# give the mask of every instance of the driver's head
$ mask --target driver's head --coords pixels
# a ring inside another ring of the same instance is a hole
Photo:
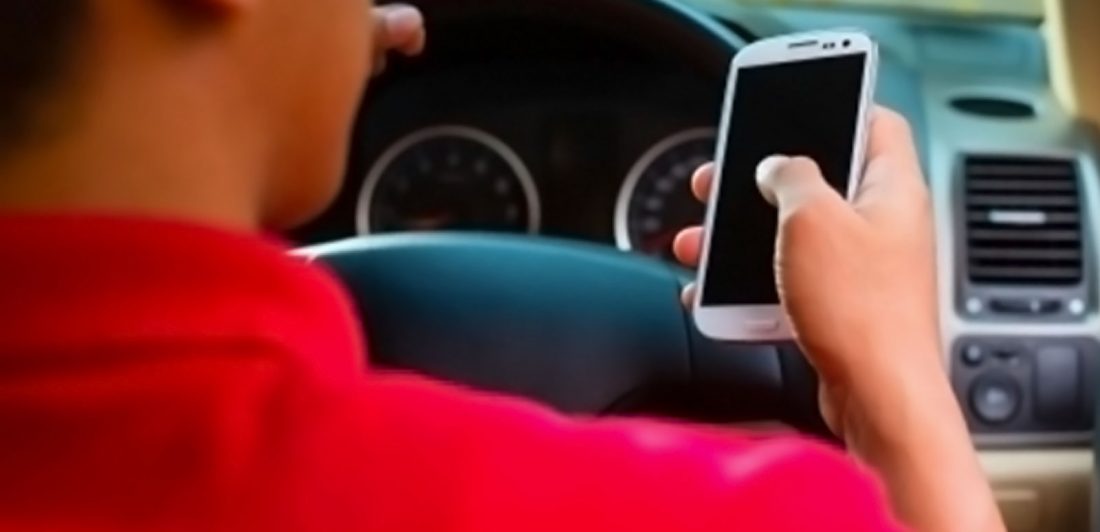
[[[223,203],[241,208],[250,201],[257,221],[270,225],[293,224],[321,209],[338,189],[355,107],[371,68],[372,30],[367,0],[2,0],[0,10],[0,199],[25,198],[28,204],[47,206],[49,190],[73,189],[63,194],[93,196],[102,192],[91,184],[58,186],[62,175],[73,181],[92,179],[77,170],[90,164],[84,174],[125,162],[129,165],[99,179],[127,180],[133,195],[156,196],[155,185],[142,181],[146,177],[117,175],[157,168],[152,159],[167,161],[185,151],[194,153],[192,168],[178,168],[197,184],[204,179],[239,180],[233,183],[212,183],[205,193],[190,189],[163,167],[147,178],[183,197],[194,193],[193,202]],[[238,198],[210,198],[214,185]]]

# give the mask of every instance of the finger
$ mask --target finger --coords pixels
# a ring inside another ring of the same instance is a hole
[[[909,124],[903,116],[885,107],[876,107],[873,114],[868,135],[867,162],[859,194],[863,194],[865,189],[869,189],[880,185],[879,180],[884,178],[896,182],[898,178],[907,179],[917,172],[907,171],[919,167],[915,145]],[[888,172],[870,172],[877,166],[887,165],[896,166],[898,176],[890,176]]]
[[[384,52],[392,50],[408,55],[415,55],[420,53],[425,46],[426,38],[423,15],[416,7],[406,4],[392,4],[376,7],[374,12],[376,21],[376,41],[379,52]]]
[[[765,159],[758,165],[756,179],[760,191],[767,201],[778,208],[781,215],[789,214],[812,202],[819,201],[843,201],[839,194],[827,184],[817,164],[809,158],[801,157],[772,156]]]
[[[694,308],[697,295],[697,285],[694,283],[690,283],[684,287],[681,293],[681,302],[684,307],[688,309]]]
[[[907,121],[900,115],[885,108],[877,108],[869,136],[868,161],[854,202],[857,210],[866,215],[873,210],[894,211],[907,205],[926,194],[925,186],[914,141]]]
[[[703,228],[698,226],[688,228],[680,232],[676,237],[673,243],[673,250],[676,257],[683,265],[694,268],[699,264],[702,246],[703,232]]]
[[[883,157],[895,158],[904,163],[916,163],[918,159],[910,125],[904,116],[886,107],[878,106],[873,110],[868,138],[867,158],[869,161]]]
[[[708,202],[713,181],[715,166],[712,161],[701,166],[694,172],[691,183],[692,191],[696,199],[704,203]]]

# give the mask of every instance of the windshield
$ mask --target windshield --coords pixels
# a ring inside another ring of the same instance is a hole
[[[893,10],[899,10],[971,16],[976,15],[985,16],[1043,18],[1043,0],[827,0],[725,0],[731,2],[755,5],[800,5],[819,8],[840,7],[879,8]]]

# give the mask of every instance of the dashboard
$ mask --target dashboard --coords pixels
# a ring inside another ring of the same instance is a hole
[[[332,209],[293,236],[303,244],[396,231],[461,230],[514,232],[598,242],[658,258],[671,259],[671,240],[680,228],[702,221],[703,209],[691,196],[688,184],[695,167],[712,159],[724,80],[719,76],[702,74],[675,61],[580,29],[565,37],[544,27],[517,28],[480,42],[432,34],[435,51],[416,61],[398,61],[371,89],[365,102],[346,185]]]

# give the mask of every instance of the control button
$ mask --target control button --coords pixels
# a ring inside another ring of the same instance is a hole
[[[1062,309],[1062,301],[1055,299],[1037,299],[1015,298],[996,298],[989,301],[991,311],[1001,314],[1028,315],[1046,315],[1059,313]]]
[[[1022,350],[1019,346],[1002,345],[994,348],[992,352],[993,356],[1003,361],[1010,362],[1016,362],[1021,354]]]
[[[981,345],[975,344],[970,344],[963,349],[961,357],[964,364],[970,367],[976,367],[981,365],[985,359],[985,352]]]
[[[1009,376],[1002,374],[989,374],[976,379],[971,387],[970,398],[971,407],[979,420],[988,424],[996,425],[1006,423],[1014,418],[1018,412],[1022,399],[1021,387]]]
[[[1035,393],[1035,416],[1037,420],[1052,427],[1061,428],[1071,428],[1081,420],[1083,414],[1082,387],[1083,371],[1080,352],[1072,346],[1052,346],[1041,347],[1036,353],[1035,367],[1033,384]]]
[[[984,308],[983,304],[981,300],[977,298],[969,298],[966,303],[966,309],[968,313],[973,314],[977,314],[981,313]]]
[[[774,332],[779,328],[780,324],[779,320],[765,319],[753,319],[744,321],[744,325],[749,331],[757,333],[763,333]]]
[[[1074,299],[1069,302],[1068,307],[1069,312],[1074,315],[1082,315],[1085,311],[1085,303],[1080,299]]]

